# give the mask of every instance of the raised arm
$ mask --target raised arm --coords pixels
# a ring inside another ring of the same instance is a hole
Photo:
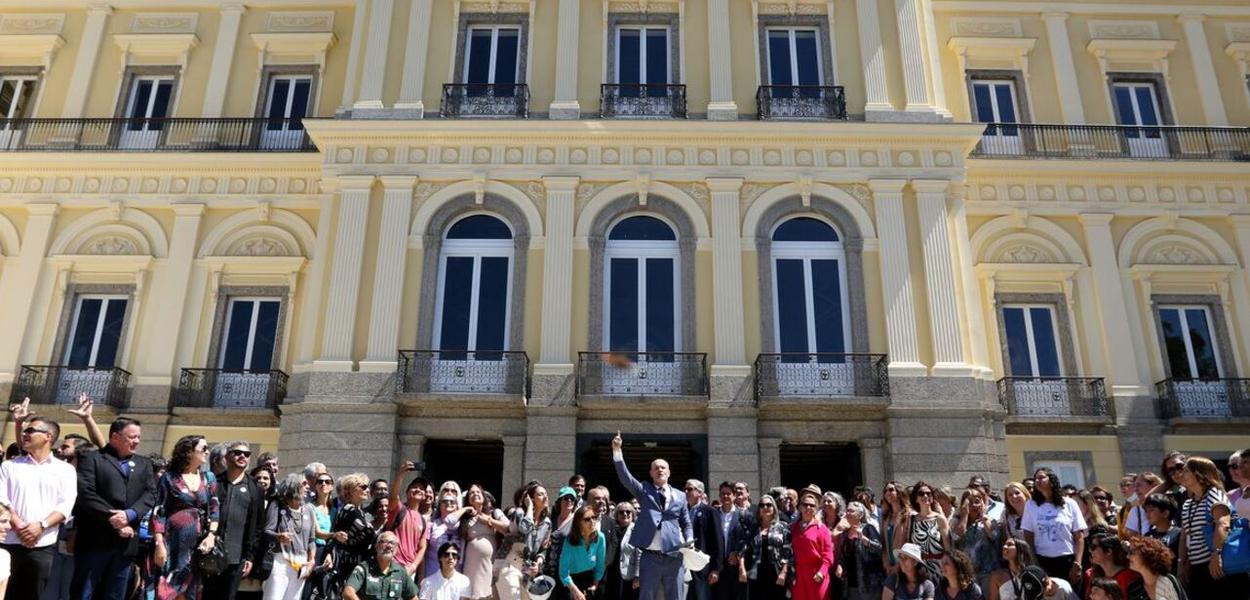
[[[68,410],[69,413],[79,418],[83,423],[88,435],[89,440],[98,447],[102,448],[107,445],[108,441],[106,436],[104,435],[93,417],[93,402],[84,391],[77,400],[77,408]]]
[[[612,449],[614,466],[620,483],[636,498],[642,498],[646,495],[641,483],[633,477],[625,463],[623,457],[622,445],[623,443],[619,430],[616,435],[612,440]]]

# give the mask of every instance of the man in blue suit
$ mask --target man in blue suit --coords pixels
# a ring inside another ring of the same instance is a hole
[[[651,482],[642,483],[635,479],[625,465],[622,450],[622,439],[619,431],[612,441],[613,459],[619,481],[638,500],[640,508],[629,543],[642,551],[640,570],[640,600],[659,600],[659,590],[663,588],[664,600],[678,600],[680,589],[679,581],[682,559],[678,551],[689,541],[693,541],[693,530],[683,492],[669,485],[669,465],[662,458],[652,461],[650,469]]]

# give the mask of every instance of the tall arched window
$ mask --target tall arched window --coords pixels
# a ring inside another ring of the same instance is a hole
[[[610,229],[605,249],[606,267],[605,314],[604,339],[609,352],[671,353],[681,347],[680,318],[679,246],[673,228],[659,219],[649,216],[631,216],[620,221]]]
[[[448,228],[440,250],[437,298],[433,337],[434,348],[441,351],[441,360],[499,360],[497,353],[507,349],[510,313],[510,287],[514,248],[512,230],[501,220],[488,214],[474,214],[458,220]]]

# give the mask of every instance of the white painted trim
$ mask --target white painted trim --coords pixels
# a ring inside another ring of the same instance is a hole
[[[1182,327],[1181,336],[1184,343],[1189,370],[1192,379],[1199,379],[1196,358],[1194,352],[1190,326],[1186,312],[1190,310],[1200,310],[1205,314],[1207,334],[1210,341],[1217,368],[1217,376],[1223,377],[1225,370],[1220,354],[1219,342],[1214,327],[1215,323],[1212,317],[1209,307],[1202,305],[1170,304],[1158,306],[1160,318],[1164,310],[1176,310]],[[1161,357],[1164,361],[1168,361],[1169,357],[1165,355]]]
[[[1012,377],[1044,377],[1039,373],[1037,340],[1035,336],[1032,309],[1043,309],[1050,313],[1052,339],[1056,345],[1052,350],[1056,357],[1059,377],[1065,376],[1065,372],[1061,349],[1057,346],[1060,339],[1059,334],[1057,316],[1054,305],[1044,304],[1022,303],[1007,303],[1001,306],[1002,315],[998,318],[1004,318],[1006,310],[1021,310],[1023,317],[1026,333],[1026,343],[1029,354],[1031,373],[1027,374],[1012,373]],[[1003,342],[1010,346],[1009,338]]]

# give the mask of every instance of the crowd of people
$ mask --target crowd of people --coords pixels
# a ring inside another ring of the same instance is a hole
[[[0,467],[0,598],[11,600],[173,599],[520,600],[1089,600],[1244,600],[1250,597],[1248,575],[1223,568],[1224,545],[1250,512],[1250,449],[1229,458],[1231,491],[1213,461],[1172,452],[1163,459],[1158,473],[1126,474],[1117,494],[1100,486],[1077,490],[1046,468],[996,490],[983,477],[973,477],[963,489],[891,481],[879,493],[857,486],[849,499],[811,484],[800,489],[773,488],[756,497],[744,481],[723,481],[713,489],[692,478],[678,489],[664,460],[653,460],[645,480],[637,480],[625,464],[619,432],[612,442],[615,473],[630,497],[612,500],[608,488],[574,475],[556,489],[534,480],[503,500],[473,482],[432,482],[420,476],[418,463],[405,462],[389,480],[358,473],[334,475],[318,462],[284,473],[272,452],[255,456],[245,440],[212,445],[201,435],[177,439],[170,457],[140,455],[142,423],[120,416],[103,432],[92,417],[90,398],[83,397],[71,412],[85,424],[87,436],[61,435],[57,421],[31,413],[27,402],[10,408],[21,446]]]

